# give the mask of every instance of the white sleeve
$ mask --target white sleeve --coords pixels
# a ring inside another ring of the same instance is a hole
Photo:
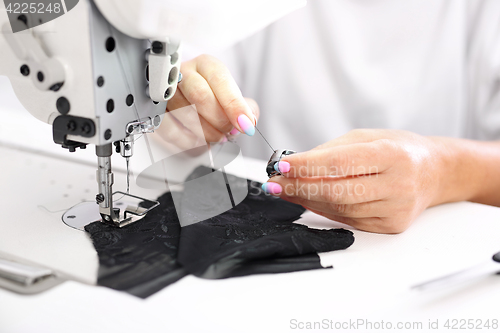
[[[483,140],[500,140],[500,0],[484,0],[482,1],[470,1],[469,6],[467,53],[467,88],[467,111],[468,117],[466,133],[468,138]]]

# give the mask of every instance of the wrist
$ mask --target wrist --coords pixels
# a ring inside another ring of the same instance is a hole
[[[474,165],[476,162],[471,154],[473,151],[470,146],[470,142],[467,140],[439,137],[428,137],[433,143],[434,149],[435,163],[437,170],[436,174],[437,190],[430,206],[432,206],[444,203],[471,200],[477,195],[479,181],[478,177],[480,177]]]
[[[469,201],[492,205],[500,205],[500,174],[498,166],[500,163],[500,142],[486,142],[461,139],[438,137],[429,137],[436,148],[437,164],[439,169],[438,176],[438,192],[431,205],[435,205],[448,202],[465,201]]]

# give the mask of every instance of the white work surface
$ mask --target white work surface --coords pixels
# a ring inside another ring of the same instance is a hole
[[[439,206],[426,210],[407,231],[399,235],[384,235],[362,232],[307,212],[299,222],[318,228],[344,227],[353,230],[357,241],[347,250],[321,254],[322,265],[333,265],[335,269],[328,269],[282,274],[259,275],[221,280],[205,280],[189,276],[144,300],[106,288],[94,286],[98,264],[97,257],[89,238],[85,233],[68,227],[61,222],[62,210],[82,200],[92,200],[96,193],[94,149],[71,154],[51,143],[51,128],[29,116],[15,100],[5,79],[0,76],[0,113],[4,121],[0,123],[1,208],[0,231],[0,257],[18,258],[50,267],[71,277],[69,281],[39,295],[23,296],[0,289],[0,332],[280,332],[297,331],[290,322],[355,321],[359,319],[380,323],[422,322],[422,332],[427,330],[429,321],[438,321],[442,330],[446,319],[500,319],[500,276],[490,276],[471,284],[425,293],[409,290],[412,285],[488,260],[495,252],[500,251],[500,208],[464,202]],[[264,161],[247,160],[247,173],[259,180],[265,180]],[[138,151],[132,162],[136,170],[149,163],[146,151]],[[160,192],[140,190],[136,186],[131,188],[138,194],[154,198]],[[116,189],[124,189],[124,174],[117,171]],[[123,170],[123,161],[115,160],[115,170]]]

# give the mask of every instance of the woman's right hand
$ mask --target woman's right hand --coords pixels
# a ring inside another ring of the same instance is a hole
[[[260,113],[257,103],[252,99],[243,97],[241,92],[226,66],[220,60],[208,55],[202,55],[181,64],[182,80],[179,84],[175,94],[167,104],[167,113],[177,109],[194,105],[197,112],[197,119],[193,119],[192,112],[183,112],[184,110],[166,115],[158,132],[164,140],[182,149],[192,148],[194,143],[201,139],[207,142],[222,142],[227,140],[225,135],[235,135],[241,132],[251,136],[255,133],[255,126]],[[198,130],[200,123],[202,130]]]

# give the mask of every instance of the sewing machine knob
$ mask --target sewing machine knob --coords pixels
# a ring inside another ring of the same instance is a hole
[[[21,66],[20,71],[23,76],[28,76],[30,73],[30,69],[28,65],[25,64]]]
[[[40,63],[32,63],[33,70],[36,75],[33,75],[32,79],[35,86],[39,89],[43,91],[51,90],[54,91],[58,91],[63,86],[65,79],[65,71],[63,66],[60,61],[54,58],[49,58],[45,61]]]

